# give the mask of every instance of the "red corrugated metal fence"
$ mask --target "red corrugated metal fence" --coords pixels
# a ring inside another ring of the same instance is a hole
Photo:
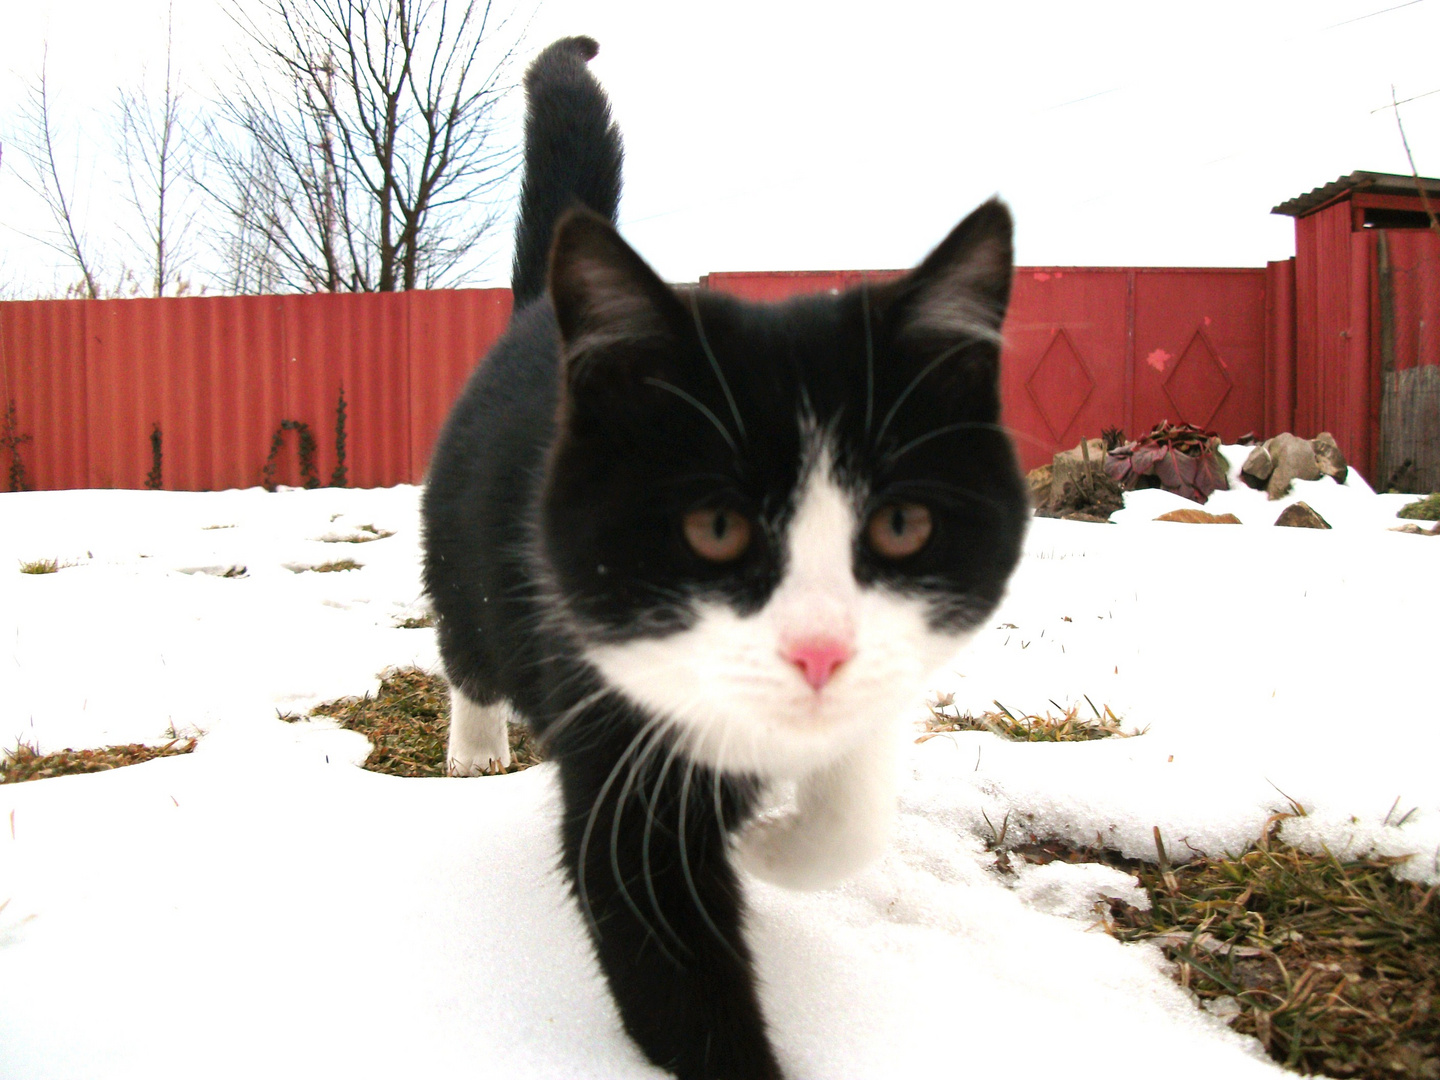
[[[0,407],[15,402],[18,434],[30,437],[20,448],[30,486],[39,489],[144,486],[152,467],[152,430],[161,432],[163,486],[170,489],[207,490],[258,485],[274,436],[284,419],[307,423],[316,441],[318,476],[327,483],[336,467],[336,415],[344,388],[348,484],[367,488],[421,480],[439,426],[470,370],[509,322],[509,290],[457,290],[407,293],[0,303]],[[296,432],[286,433],[274,478],[280,483],[300,483]]]
[[[0,408],[13,401],[30,487],[142,487],[152,467],[151,432],[158,425],[162,436],[164,487],[197,490],[256,485],[281,421],[304,421],[316,438],[318,478],[328,483],[336,464],[336,407],[344,388],[348,483],[364,487],[421,481],[439,428],[468,373],[503,331],[511,310],[509,290],[457,290],[407,293],[0,303]],[[1018,268],[1001,364],[1006,417],[1027,469],[1111,425],[1136,435],[1164,419],[1213,428],[1227,439],[1292,430],[1307,437],[1329,429],[1361,472],[1371,476],[1379,441],[1381,357],[1375,260],[1378,230],[1355,230],[1343,204],[1297,220],[1297,258],[1254,269]],[[1390,231],[1396,366],[1440,363],[1440,238],[1422,230]],[[759,301],[850,286],[899,271],[715,274],[701,285]],[[277,482],[300,483],[295,432],[288,432],[278,459]]]

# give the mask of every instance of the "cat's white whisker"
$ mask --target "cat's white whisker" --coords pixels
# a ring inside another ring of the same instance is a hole
[[[744,422],[729,383],[706,335],[694,290],[689,295],[689,304],[700,343],[712,370],[722,389],[742,440],[746,440],[746,431]]]
[[[582,908],[586,911],[588,919],[593,923],[594,919],[591,907],[587,882],[588,852],[591,839],[598,815],[613,784],[637,747],[655,725],[660,723],[659,719],[649,721],[638,730],[626,748],[619,756],[591,805],[579,847],[578,871],[579,875],[577,884]],[[617,876],[617,883],[624,893],[624,884]],[[621,810],[617,805],[616,814]]]
[[[722,437],[735,455],[739,455],[739,448],[734,438],[721,422],[714,412],[692,395],[684,390],[665,380],[647,376],[641,382],[666,391],[678,397],[704,415]]]
[[[679,961],[669,953],[631,896],[620,867],[618,854],[622,819],[637,778],[643,771],[655,749],[665,741],[667,725],[661,721],[653,724],[653,729],[640,756],[632,761],[626,780],[616,800],[616,810],[612,821],[610,841],[610,853],[612,872],[627,903],[656,938],[658,947],[680,967]],[[658,920],[681,951],[688,953],[689,949],[665,917],[654,891],[653,882],[648,875],[648,866],[642,858],[642,871],[651,905]],[[643,789],[637,798],[644,805]]]
[[[694,759],[688,759],[681,784],[678,818],[680,862],[684,879],[697,911],[705,925],[736,963],[744,965],[744,961],[724,933],[719,929],[700,895],[692,871],[688,848],[689,832],[687,825],[691,783],[697,764]]]

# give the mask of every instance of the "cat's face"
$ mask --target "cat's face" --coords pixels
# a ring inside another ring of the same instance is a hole
[[[1018,556],[1028,504],[1008,440],[998,426],[997,347],[1011,273],[1009,215],[994,202],[967,218],[920,268],[898,282],[766,308],[664,286],[607,225],[589,216],[572,216],[558,229],[550,277],[566,365],[559,434],[549,464],[541,537],[560,597],[587,656],[609,683],[673,727],[691,756],[726,770],[793,776],[827,764],[919,698],[925,678],[948,659],[996,604]]]

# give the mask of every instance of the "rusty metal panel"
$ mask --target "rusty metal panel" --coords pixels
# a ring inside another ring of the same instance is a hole
[[[451,407],[471,373],[508,326],[511,309],[511,294],[508,289],[416,291],[406,294],[409,302],[410,423],[409,434],[410,482],[422,483],[435,441]]]
[[[1135,384],[1131,434],[1139,434],[1164,419],[1218,431],[1227,443],[1247,433],[1259,434],[1265,425],[1264,406],[1266,329],[1265,312],[1266,270],[1135,270]]]
[[[87,403],[85,397],[85,325],[83,304],[73,301],[0,302],[0,423],[11,402],[15,405],[16,435],[27,440],[18,448],[28,485],[39,490],[88,487]],[[0,451],[0,491],[7,490],[11,459],[8,452]]]

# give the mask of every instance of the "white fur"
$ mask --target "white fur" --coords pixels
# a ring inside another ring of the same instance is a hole
[[[925,678],[954,655],[966,636],[937,632],[928,627],[924,602],[878,586],[861,587],[854,576],[853,553],[860,526],[856,497],[834,480],[827,453],[820,452],[804,480],[786,539],[787,563],[781,583],[761,610],[743,617],[721,602],[701,603],[694,626],[664,638],[591,646],[586,655],[609,682],[647,710],[674,725],[687,755],[723,771],[798,782],[799,803],[793,817],[762,822],[742,841],[741,860],[760,876],[798,887],[827,885],[864,865],[886,843],[894,810],[894,759],[891,741],[895,719],[925,691]],[[786,642],[836,636],[851,644],[854,654],[816,691],[783,652]]]
[[[757,877],[791,889],[821,889],[837,884],[865,867],[884,850],[893,835],[897,792],[896,733],[880,728],[868,744],[860,744],[846,756],[798,781],[795,810],[759,817],[742,835],[736,850],[740,865]]]
[[[507,769],[511,762],[508,737],[508,723],[520,722],[520,718],[508,701],[502,700],[487,706],[475,702],[454,686],[450,689],[451,715],[447,753],[447,769],[451,776],[476,776]]]

